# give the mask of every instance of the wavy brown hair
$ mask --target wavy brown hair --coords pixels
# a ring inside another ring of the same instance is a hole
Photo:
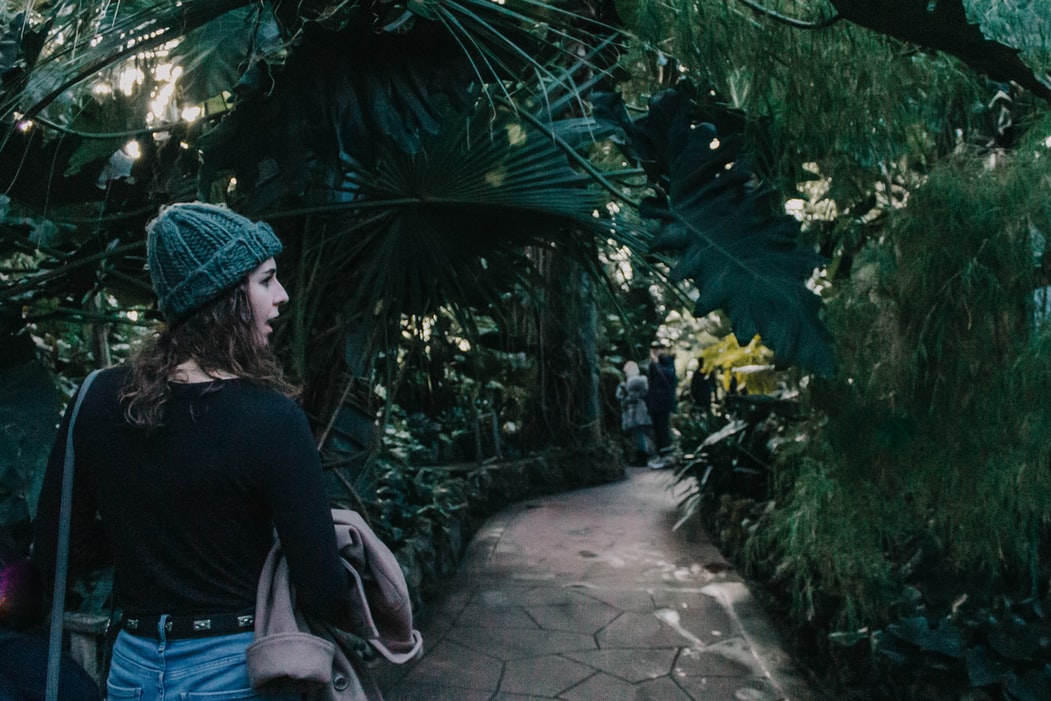
[[[298,390],[285,379],[283,370],[271,350],[258,342],[252,309],[244,285],[238,285],[225,294],[194,311],[189,317],[163,329],[147,341],[131,360],[131,375],[121,394],[127,420],[134,426],[150,430],[163,426],[166,406],[171,396],[169,381],[179,364],[191,359],[207,374],[228,373],[274,389],[290,397],[297,396]]]

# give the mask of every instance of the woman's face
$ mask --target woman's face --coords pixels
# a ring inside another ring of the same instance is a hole
[[[289,300],[288,294],[277,278],[277,268],[275,260],[272,256],[247,275],[246,290],[251,307],[258,339],[263,346],[268,345],[270,336],[273,332],[270,322],[279,316],[279,306],[285,303]]]

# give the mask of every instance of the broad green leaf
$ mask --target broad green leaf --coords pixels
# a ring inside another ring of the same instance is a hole
[[[1051,680],[1047,669],[1036,669],[1023,672],[1021,676],[1011,673],[1005,676],[1003,686],[1007,698],[1017,701],[1044,701],[1051,697]]]
[[[1043,0],[1016,0],[1009,2],[1002,0],[963,0],[969,20],[978,24],[986,38],[1019,50],[1022,58],[1038,77],[1043,76],[1044,83],[1051,83],[1048,78],[1051,73],[1051,4]]]
[[[38,32],[47,30],[44,47],[31,72],[5,83],[0,94],[0,115],[16,110],[32,117],[54,107],[49,114],[57,121],[62,121],[71,105],[79,102],[70,91],[76,89],[83,94],[91,90],[92,83],[109,72],[126,68],[141,68],[143,61],[156,61],[164,51],[164,45],[232,10],[246,4],[244,0],[185,0],[177,4],[164,0],[129,0],[118,3],[59,3],[50,8],[51,15],[29,29]]]
[[[829,642],[835,645],[843,647],[852,647],[862,642],[870,640],[871,634],[866,630],[861,630],[857,631],[839,631],[833,632],[828,635]]]
[[[970,684],[974,687],[987,686],[1000,683],[1009,667],[1004,661],[993,656],[985,645],[978,645],[972,648],[968,648],[965,652],[966,667]]]
[[[45,23],[42,27],[30,27],[26,20],[25,11],[8,17],[0,10],[0,75],[4,76],[5,81],[10,81],[15,73],[31,69],[38,57],[43,46],[49,23]]]
[[[901,640],[916,646],[921,650],[935,652],[954,658],[961,658],[964,652],[963,639],[958,628],[949,621],[944,620],[936,627],[932,627],[926,618],[919,616],[902,619],[886,627],[888,633]]]
[[[53,381],[46,369],[34,359],[31,344],[21,356],[28,355],[30,359],[10,357],[11,353],[23,344],[19,339],[8,338],[3,341],[7,346],[0,372],[0,529],[10,528],[14,523],[29,518],[35,505],[45,462],[50,451],[58,418],[59,398]]]
[[[676,91],[665,91],[652,98],[648,115],[631,123],[618,96],[596,96],[596,118],[619,126],[625,144],[622,150],[642,165],[657,189],[657,195],[643,203],[642,214],[660,221],[652,249],[674,253],[679,257],[670,274],[673,281],[689,279],[698,287],[694,313],[700,317],[719,308],[730,316],[737,337],[750,339],[758,334],[782,362],[795,363],[820,372],[830,372],[834,364],[826,331],[819,317],[821,299],[804,284],[823,259],[798,245],[799,223],[779,209],[779,199],[755,180],[738,134],[722,132],[712,122],[700,122],[688,100]]]
[[[279,26],[264,4],[238,8],[215,19],[187,34],[168,55],[172,62],[183,69],[178,82],[183,97],[193,103],[200,103],[225,91],[233,91],[249,68],[262,61],[278,61],[282,59],[283,45]]]
[[[233,111],[197,142],[204,158],[198,181],[201,197],[206,199],[215,180],[233,172],[238,181],[238,194],[248,211],[262,211],[287,194],[303,196],[310,181],[330,187],[343,187],[340,172],[357,164],[370,165],[387,142],[409,153],[418,149],[422,136],[437,131],[443,106],[450,103],[465,111],[472,102],[469,68],[458,48],[434,39],[410,39],[401,36],[376,38],[366,33],[353,41],[317,41],[301,45],[274,77],[274,82],[258,94],[245,93]]]
[[[70,129],[76,132],[77,148],[70,157],[63,175],[70,177],[96,162],[107,160],[129,142],[136,130],[141,128],[141,121],[148,108],[151,93],[156,82],[148,78],[128,95],[120,91],[87,102],[70,124]]]

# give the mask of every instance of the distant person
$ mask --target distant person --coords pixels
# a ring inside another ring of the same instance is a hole
[[[647,464],[649,451],[647,433],[653,423],[647,407],[648,381],[647,377],[641,374],[637,363],[629,360],[624,366],[625,379],[617,387],[616,396],[621,406],[621,429],[631,437],[634,453],[630,464],[634,466],[642,466]]]
[[[674,449],[671,436],[671,416],[676,406],[676,390],[678,382],[674,364],[674,356],[659,347],[651,347],[650,364],[648,370],[649,390],[647,396],[647,405],[653,425],[657,451],[657,456],[648,463],[651,468],[658,469],[669,466],[674,463]]]
[[[707,414],[711,409],[711,403],[715,388],[715,381],[712,373],[703,371],[703,363],[699,363],[698,367],[694,371],[692,375],[689,390],[691,400],[694,406]]]

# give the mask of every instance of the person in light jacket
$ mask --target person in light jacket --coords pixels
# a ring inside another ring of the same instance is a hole
[[[277,532],[301,611],[319,620],[340,624],[347,612],[348,573],[340,562],[318,451],[306,418],[269,347],[272,324],[289,298],[278,278],[275,257],[283,247],[272,229],[219,206],[191,202],[167,207],[147,225],[147,261],[158,304],[167,322],[127,366],[103,370],[86,394],[74,428],[75,469],[71,541],[103,540],[113,553],[115,604],[122,612],[121,631],[114,642],[107,682],[107,699],[264,698],[251,690],[244,653],[251,642],[258,581]],[[34,551],[45,572],[53,573],[67,414],[50,457],[39,502]],[[75,569],[80,548],[71,548],[71,571]]]
[[[641,374],[637,362],[627,361],[624,366],[624,381],[619,384],[616,390],[616,396],[621,406],[621,429],[631,437],[634,453],[631,465],[642,466],[647,465],[649,440],[647,434],[652,424],[646,401],[649,383],[647,377]]]

